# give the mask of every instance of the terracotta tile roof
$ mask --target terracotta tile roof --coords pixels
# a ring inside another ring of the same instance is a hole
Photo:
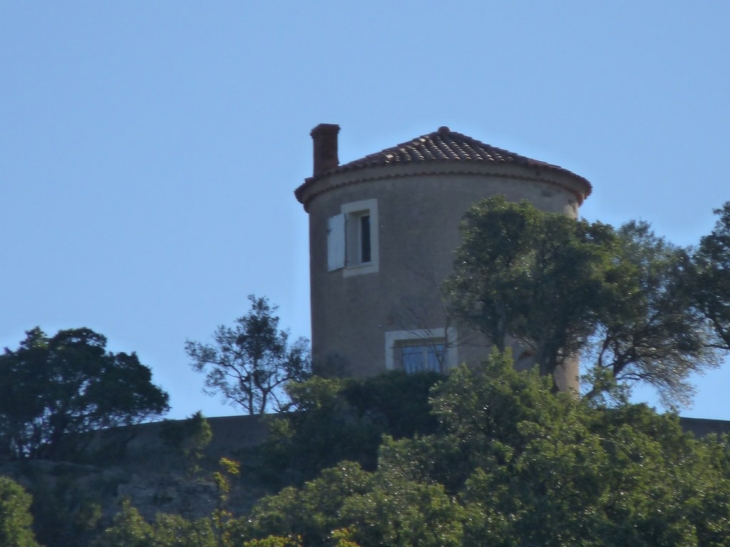
[[[394,165],[411,165],[430,162],[487,162],[495,164],[515,164],[558,172],[568,175],[586,185],[586,195],[591,193],[592,187],[588,180],[561,167],[527,157],[486,144],[468,136],[452,131],[447,127],[440,127],[437,131],[421,136],[409,141],[336,167],[306,181],[295,193],[299,199],[306,186],[315,181],[333,174],[379,166]]]

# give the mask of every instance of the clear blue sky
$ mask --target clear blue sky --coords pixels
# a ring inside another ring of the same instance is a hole
[[[107,336],[113,351],[136,351],[171,397],[172,417],[183,417],[201,408],[208,417],[235,412],[201,393],[203,377],[191,371],[183,347],[186,338],[205,342],[218,324],[229,323],[247,310],[247,294],[265,295],[280,306],[281,321],[295,335],[309,335],[307,217],[292,192],[312,171],[310,129],[320,122],[340,123],[340,160],[349,161],[447,125],[478,140],[570,169],[592,181],[595,190],[582,209],[584,218],[618,224],[633,218],[650,221],[658,233],[681,245],[693,244],[714,225],[713,209],[730,199],[727,171],[730,118],[730,2],[608,2],[372,1],[364,2],[165,1],[5,2],[0,4],[0,346],[16,348],[26,330],[38,325],[51,334],[62,328],[87,326]],[[695,406],[684,415],[730,419],[730,364],[699,379]],[[636,395],[653,402],[650,391]]]

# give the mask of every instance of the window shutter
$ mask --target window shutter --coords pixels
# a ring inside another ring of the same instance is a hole
[[[339,269],[344,268],[345,264],[345,214],[341,213],[328,219],[328,271],[333,271]]]

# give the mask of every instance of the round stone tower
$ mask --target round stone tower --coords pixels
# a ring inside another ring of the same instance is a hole
[[[461,362],[477,362],[489,353],[489,341],[448,317],[441,298],[440,285],[452,270],[453,253],[460,243],[459,222],[469,207],[483,198],[502,193],[510,202],[526,199],[540,209],[577,218],[579,206],[592,190],[589,181],[562,168],[491,146],[445,128],[340,166],[338,155],[338,125],[321,124],[311,131],[314,144],[314,173],[294,193],[309,214],[312,333],[312,350],[315,373],[368,376],[400,367],[408,372],[426,369],[444,370]],[[561,388],[577,388],[577,360],[555,374]],[[530,365],[529,358],[516,341],[513,350],[519,367]]]

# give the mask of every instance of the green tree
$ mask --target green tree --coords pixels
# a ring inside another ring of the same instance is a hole
[[[716,439],[697,440],[682,431],[675,414],[659,415],[644,405],[620,404],[602,405],[599,400],[577,399],[568,394],[552,392],[552,382],[536,370],[517,372],[509,355],[494,352],[483,365],[469,367],[462,365],[431,389],[431,408],[439,427],[427,434],[395,439],[386,435],[380,444],[377,467],[368,472],[355,462],[342,461],[299,487],[287,487],[277,494],[261,499],[249,514],[235,519],[222,505],[209,517],[195,521],[159,514],[154,523],[146,523],[128,503],[96,545],[131,547],[254,547],[354,547],[358,545],[502,547],[582,545],[586,546],[707,547],[730,545],[730,447]],[[224,504],[230,475],[238,472],[235,463],[222,461],[222,469],[215,477]],[[311,401],[332,402],[331,396],[311,392],[333,387],[324,380],[309,386]],[[384,376],[379,382],[398,386],[399,378]],[[326,413],[319,415],[324,429],[332,423]],[[378,396],[365,398],[377,407]]]
[[[563,359],[578,352],[595,329],[599,318],[598,310],[609,286],[606,281],[612,274],[617,238],[613,229],[606,225],[573,220],[563,215],[542,212],[526,201],[511,204],[500,195],[478,202],[467,212],[461,226],[463,242],[456,253],[454,273],[446,283],[445,288],[453,309],[458,316],[486,335],[503,352],[510,337],[516,338],[531,347],[543,374],[552,374]]]
[[[158,514],[152,527],[152,536],[154,540],[153,547],[222,547],[216,539],[210,518],[203,518],[192,521],[187,520],[179,515],[165,514]]]
[[[301,383],[290,384],[287,389],[292,402],[299,411],[280,415],[271,420],[271,434],[263,444],[256,448],[254,461],[260,462],[250,470],[265,483],[282,487],[313,479],[324,469],[344,460],[356,461],[366,470],[376,469],[378,447],[384,434],[397,438],[428,434],[436,431],[437,421],[430,412],[429,393],[431,388],[444,377],[433,372],[424,372],[408,375],[402,371],[393,371],[374,377],[359,379],[327,379],[316,377]]]
[[[722,208],[715,211],[719,218],[712,232],[708,235],[701,238],[700,244],[694,256],[695,272],[695,291],[696,303],[708,319],[722,342],[724,348],[730,349],[730,202],[726,202]]]
[[[688,404],[694,391],[687,381],[690,373],[718,366],[720,356],[718,338],[706,320],[701,308],[695,304],[698,284],[693,283],[693,268],[688,250],[673,245],[652,232],[648,224],[641,222],[628,222],[617,231],[619,246],[614,258],[622,265],[621,274],[615,281],[617,290],[610,292],[611,298],[602,301],[597,328],[582,349],[585,363],[596,368],[593,375],[609,375],[616,381],[632,383],[639,381],[655,386],[667,406],[680,406]],[[600,381],[591,393],[596,393]]]
[[[269,536],[265,538],[253,540],[243,544],[243,547],[302,547],[299,538],[289,538],[274,536]],[[348,547],[359,547],[352,543],[346,543],[338,543],[337,546]]]
[[[311,362],[307,339],[301,338],[289,345],[287,332],[278,329],[279,319],[275,314],[277,307],[270,305],[266,298],[250,295],[251,308],[247,314],[237,319],[234,327],[220,326],[213,335],[214,344],[203,344],[191,341],[186,342],[186,352],[192,360],[192,368],[199,372],[206,372],[206,392],[210,395],[219,393],[232,405],[241,407],[245,413],[252,415],[264,413],[271,410],[283,410],[286,406],[282,390],[283,385],[290,381],[301,381],[311,376]]]
[[[9,478],[0,476],[0,545],[4,547],[38,547],[31,529],[33,519],[30,513],[30,507],[32,500],[30,495],[26,493],[22,487]]]
[[[727,445],[710,439],[701,442],[682,432],[675,415],[659,415],[644,405],[621,404],[609,407],[551,391],[551,381],[534,371],[516,372],[508,355],[494,354],[482,367],[460,367],[432,391],[433,412],[442,426],[432,435],[396,440],[385,438],[380,450],[377,470],[368,473],[353,463],[342,462],[300,488],[286,488],[278,495],[264,498],[249,515],[231,524],[240,542],[271,537],[300,537],[303,546],[335,545],[339,537],[365,546],[448,545],[515,547],[525,545],[648,546],[717,546],[730,544],[730,459]]]
[[[359,465],[351,462],[343,462],[336,467],[325,470],[319,478],[307,483],[300,489],[289,487],[282,490],[279,494],[262,499],[252,512],[249,518],[241,518],[234,526],[235,534],[247,540],[264,538],[268,536],[284,536],[300,537],[304,545],[330,545],[330,535],[333,530],[342,528],[340,512],[345,501],[352,495],[363,494],[369,490],[370,475],[362,470]]]
[[[93,542],[94,547],[235,547],[242,545],[232,537],[231,530],[232,515],[225,508],[230,489],[230,479],[239,474],[239,463],[223,458],[219,462],[220,468],[210,476],[218,488],[219,497],[218,505],[211,515],[193,520],[189,519],[177,514],[156,513],[153,523],[147,522],[129,500],[123,500],[120,511],[116,514],[111,525]]]
[[[47,547],[64,547],[70,544],[87,545],[89,539],[98,534],[102,517],[101,498],[102,500],[101,482],[88,482],[83,480],[85,466],[77,466],[63,462],[50,466],[44,464],[23,466],[28,489],[34,498],[31,508],[34,521],[33,527],[37,540]]]
[[[728,539],[728,483],[726,447],[711,442],[698,442],[682,432],[675,415],[660,416],[643,405],[621,405],[615,408],[593,407],[590,402],[563,395],[548,397],[547,383],[532,373],[515,373],[508,360],[493,358],[485,369],[459,369],[435,398],[436,413],[444,419],[446,444],[462,457],[461,474],[451,479],[469,515],[465,522],[465,545],[483,545],[484,537],[489,537],[494,545],[715,545],[718,538]],[[466,390],[473,390],[474,396],[464,397]]]
[[[186,474],[190,478],[201,472],[200,463],[203,458],[205,449],[210,443],[213,437],[212,429],[200,410],[183,421],[164,421],[161,425],[160,437],[173,453],[179,457]]]
[[[136,354],[106,352],[106,337],[86,328],[59,331],[55,336],[49,337],[38,327],[26,333],[26,338],[14,352],[8,349],[0,356],[0,452],[17,459],[34,458],[58,458],[66,456],[75,449],[80,435],[103,428],[133,424],[168,411],[168,395],[152,383],[150,369],[140,363]]]
[[[146,522],[137,509],[134,508],[128,500],[124,500],[122,504],[121,511],[115,515],[112,526],[106,530],[95,543],[95,547],[155,547],[153,526]]]
[[[618,230],[603,224],[570,219],[561,214],[541,212],[527,202],[511,203],[499,196],[481,201],[468,211],[461,226],[464,241],[457,251],[453,275],[443,284],[455,315],[492,340],[501,351],[512,337],[531,348],[542,373],[549,376],[566,357],[581,355],[583,368],[593,385],[588,394],[592,397],[618,382],[629,385],[639,381],[655,386],[667,404],[686,405],[693,391],[686,381],[690,373],[718,365],[721,347],[697,301],[690,253],[655,235],[646,223],[629,222]]]

